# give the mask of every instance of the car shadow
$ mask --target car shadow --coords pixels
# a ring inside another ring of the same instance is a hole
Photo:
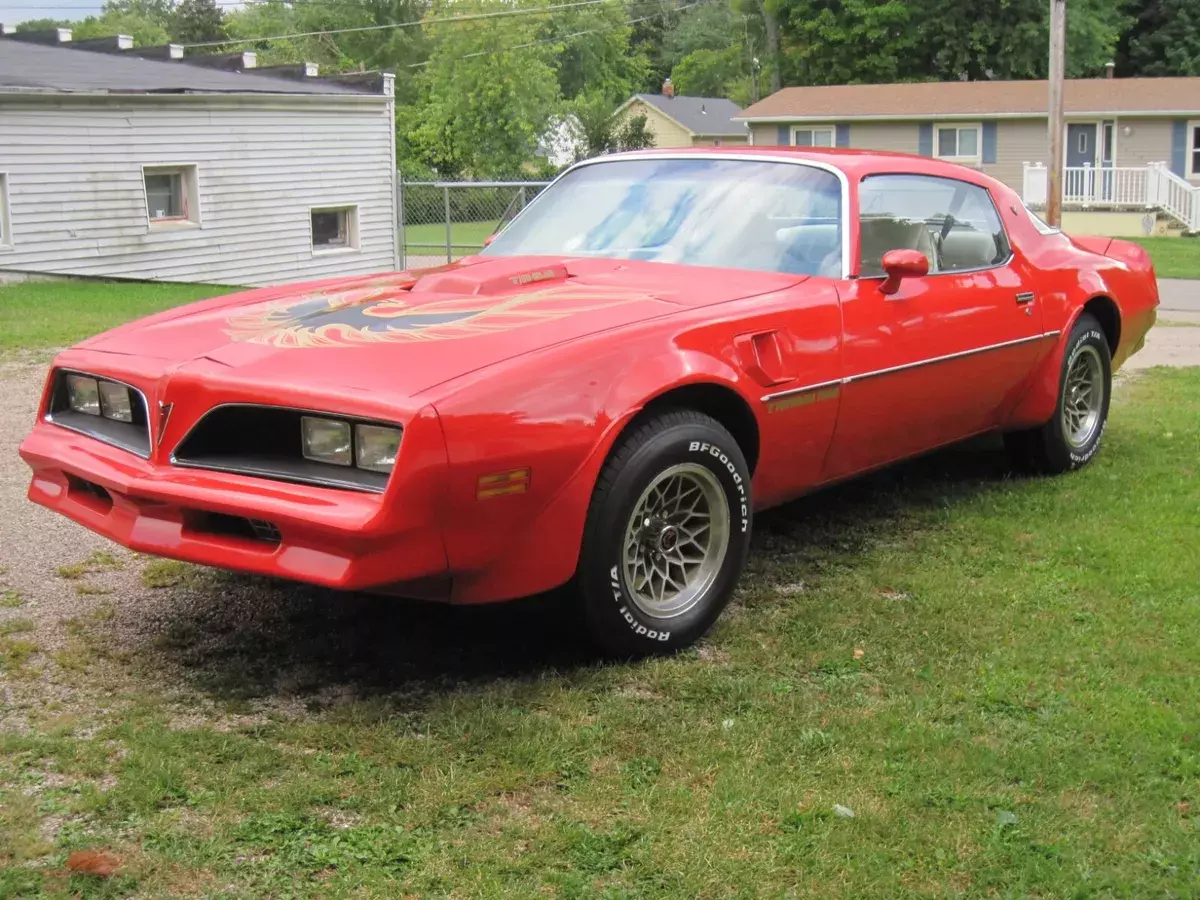
[[[145,641],[136,656],[162,678],[179,677],[219,702],[302,698],[312,706],[341,700],[406,695],[409,707],[423,694],[510,678],[534,680],[549,672],[583,674],[604,662],[582,636],[566,589],[503,604],[460,607],[360,594],[347,594],[279,581],[203,570],[188,582],[168,591],[143,631]],[[758,516],[749,570],[761,573],[774,554],[794,552],[849,552],[904,528],[905,521],[924,506],[950,506],[1013,478],[1000,441],[983,438],[836,486]]]

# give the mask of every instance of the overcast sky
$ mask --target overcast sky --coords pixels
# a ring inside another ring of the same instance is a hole
[[[77,20],[99,13],[103,4],[103,0],[44,0],[40,3],[35,0],[0,0],[0,23],[15,25],[25,20],[47,18]]]

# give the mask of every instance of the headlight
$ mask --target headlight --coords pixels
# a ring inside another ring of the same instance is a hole
[[[122,422],[133,423],[133,401],[131,391],[123,385],[107,381],[99,381],[99,398],[101,414],[106,418]]]
[[[353,462],[351,432],[350,423],[310,416],[301,416],[302,452],[305,458],[317,462],[333,464],[341,466],[351,466]]]
[[[355,427],[355,443],[356,463],[359,468],[386,473],[391,472],[395,463],[401,437],[400,429],[358,423]]]
[[[75,374],[68,374],[66,378],[68,391],[68,399],[71,410],[81,413],[97,416],[101,416],[101,405],[98,380],[94,378]]]

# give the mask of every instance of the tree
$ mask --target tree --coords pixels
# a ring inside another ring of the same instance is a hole
[[[101,17],[109,13],[130,14],[152,21],[169,31],[175,11],[175,0],[107,0],[104,5]]]
[[[775,0],[786,14],[782,22],[786,80],[800,84],[832,84],[971,79],[1025,79],[1046,77],[1049,7],[1045,0],[975,0],[951,4],[941,0]],[[1123,0],[1072,0],[1068,17],[1068,75],[1076,77],[1101,71],[1113,52],[1118,38],[1128,23]]]
[[[617,130],[615,136],[617,148],[622,151],[646,149],[654,146],[654,136],[647,128],[647,118],[643,113],[629,117]]]
[[[533,157],[539,140],[561,105],[560,86],[553,62],[562,45],[541,42],[543,24],[536,15],[495,17],[482,25],[437,24],[445,16],[510,10],[507,0],[443,0],[426,22],[432,33],[433,51],[419,81],[421,101],[397,114],[401,148],[442,175],[516,176]]]
[[[932,72],[940,79],[1027,79],[1048,77],[1049,4],[1040,0],[974,0],[969,4],[947,4],[932,0],[919,0],[914,5]],[[1068,12],[1067,77],[1084,77],[1102,72],[1106,62],[1112,59],[1118,37],[1131,21],[1124,11],[1125,0],[1071,0]]]
[[[227,36],[221,10],[216,4],[215,0],[182,0],[174,10],[170,26],[172,38],[177,42],[186,44],[214,42],[225,40]]]
[[[1120,42],[1116,59],[1118,74],[1125,76],[1200,76],[1200,4],[1193,0],[1135,0],[1132,5],[1133,23]]]
[[[574,135],[577,160],[603,155],[617,149],[616,132],[619,124],[614,118],[614,106],[602,93],[594,92],[577,97],[570,105],[569,117],[574,125]]]
[[[739,46],[733,45],[722,50],[698,49],[683,57],[672,70],[671,79],[678,93],[683,95],[717,97],[728,97],[735,83],[745,75],[745,60]]]
[[[678,13],[674,7],[651,7],[643,15],[653,15],[651,19],[633,26],[632,45],[646,53],[649,65],[641,90],[657,92],[667,76],[679,87],[675,69],[685,58],[699,51],[711,51],[699,55],[684,67],[686,81],[712,83],[719,81],[727,85],[716,94],[724,96],[736,91],[750,94],[750,73],[762,71],[762,59],[766,60],[766,71],[777,78],[778,70],[771,52],[770,32],[776,23],[772,12],[764,22],[764,0],[703,0]],[[699,72],[717,64],[718,55],[721,69],[728,70],[725,77],[700,76]],[[695,88],[689,86],[682,89],[686,93],[695,93]]]
[[[24,21],[16,25],[15,32],[22,33],[40,31],[45,31],[62,27],[72,27],[73,23],[68,20],[63,20],[47,18],[33,19]]]
[[[133,12],[122,12],[110,10],[97,17],[93,16],[73,25],[73,37],[78,40],[122,34],[131,35],[136,46],[153,46],[165,44],[169,41],[169,34],[161,24],[143,15]]]
[[[902,0],[777,0],[785,62],[781,61],[783,79],[789,83],[814,84],[878,83],[911,80],[914,73],[924,69],[916,59],[922,38],[914,24],[910,4]]]
[[[422,27],[380,27],[420,22],[426,13],[426,0],[266,0],[245,6],[226,15],[227,33],[232,39],[366,27],[373,30],[329,35],[325,34],[258,42],[246,45],[258,51],[260,66],[313,61],[320,66],[322,73],[364,70],[390,70],[396,73],[396,101],[399,106],[417,101],[416,74],[428,57],[428,36]]]
[[[654,146],[654,137],[647,129],[647,120],[644,114],[617,117],[613,106],[601,93],[591,93],[579,97],[568,104],[569,112],[561,119],[569,125],[566,136],[574,148],[574,157],[576,161],[618,151],[645,149]]]
[[[757,6],[764,28],[764,47],[767,60],[772,93],[780,90],[782,85],[782,65],[780,11],[783,6],[783,0],[758,0]]]
[[[555,59],[561,93],[568,100],[587,94],[601,94],[613,107],[642,87],[650,68],[650,62],[644,48],[635,48],[631,45],[632,27],[625,24],[631,11],[622,3],[600,3],[562,11],[540,19],[544,41],[561,35],[562,48]]]

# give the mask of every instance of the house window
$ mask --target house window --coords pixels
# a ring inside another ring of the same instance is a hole
[[[179,165],[175,166],[143,166],[143,178],[148,217],[151,228],[168,227],[180,225],[196,225],[200,224],[196,165]]]
[[[1187,177],[1200,179],[1200,121],[1193,121],[1188,123],[1187,162]]]
[[[977,125],[938,126],[936,137],[936,157],[958,161],[977,162],[981,159],[981,127]]]
[[[357,207],[353,206],[344,207],[314,208],[310,213],[312,249],[315,253],[358,249]]]
[[[806,126],[792,128],[792,145],[800,147],[833,147],[835,143],[835,128],[831,126]]]
[[[1103,127],[1102,163],[1111,165],[1114,161],[1115,157],[1115,122],[1104,122]]]
[[[0,249],[5,249],[12,246],[11,226],[9,212],[7,173],[0,173]]]

